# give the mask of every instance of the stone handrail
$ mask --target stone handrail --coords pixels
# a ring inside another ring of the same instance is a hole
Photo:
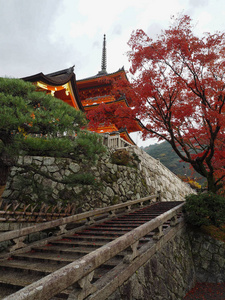
[[[20,300],[30,300],[37,299],[45,300],[49,299],[67,288],[77,282],[83,290],[82,289],[77,299],[83,299],[97,290],[90,282],[92,279],[94,270],[103,264],[107,261],[126,249],[130,246],[133,252],[128,258],[128,262],[134,260],[139,254],[137,249],[139,240],[151,232],[156,230],[155,238],[159,239],[163,236],[162,227],[164,223],[170,220],[171,226],[175,226],[177,223],[177,214],[182,211],[184,203],[183,203],[142,225],[138,227],[109,243],[77,260],[71,263],[34,283],[5,298],[5,300],[11,300],[15,299]]]
[[[16,250],[21,249],[27,248],[28,251],[33,244],[29,244],[24,243],[26,237],[33,233],[40,232],[47,230],[53,229],[58,227],[59,229],[56,235],[68,233],[66,227],[68,224],[86,220],[88,224],[96,223],[94,217],[100,218],[101,215],[105,216],[105,214],[109,213],[110,217],[116,216],[116,211],[123,209],[131,210],[131,206],[138,204],[142,207],[144,202],[153,201],[160,201],[160,193],[153,195],[147,197],[129,201],[104,208],[101,208],[86,212],[47,222],[38,224],[20,229],[7,232],[1,233],[0,238],[0,242],[4,242],[9,241],[13,243],[13,245],[9,247],[9,252],[12,252]],[[43,239],[44,244],[55,237],[51,237]],[[72,230],[68,232],[74,232]],[[40,246],[40,241],[38,241],[38,242]],[[5,257],[5,254],[2,255]]]

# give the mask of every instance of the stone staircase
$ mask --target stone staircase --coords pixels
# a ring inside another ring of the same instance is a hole
[[[76,223],[70,224],[70,229],[74,230],[72,234],[65,234],[61,237],[57,237],[44,245],[34,246],[27,252],[15,253],[0,261],[0,299],[15,299],[13,293],[35,282],[77,260],[79,260],[94,251],[126,234],[136,228],[181,204],[181,202],[157,202],[135,210],[128,213],[122,213],[110,219],[108,218],[103,222],[97,222],[87,227],[85,222],[81,222],[79,227],[74,229],[73,227],[78,225]],[[123,260],[132,255],[132,247],[122,251],[99,266],[89,280],[93,283],[104,277],[106,278],[108,273],[113,271]],[[44,299],[68,299],[69,295],[74,291],[77,285],[77,290],[82,289],[82,281],[79,285],[76,283],[70,287],[50,298]],[[137,250],[150,241],[156,236],[163,233],[158,230],[152,231],[139,240]],[[169,226],[170,222],[163,223],[162,230],[164,230]]]

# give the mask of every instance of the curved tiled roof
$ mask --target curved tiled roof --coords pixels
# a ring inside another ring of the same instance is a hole
[[[60,86],[70,82],[72,86],[74,95],[75,97],[80,110],[84,110],[82,105],[81,102],[78,91],[76,81],[76,77],[74,71],[74,65],[73,67],[45,75],[41,72],[34,75],[22,78],[21,79],[25,81],[34,82],[40,81],[46,84],[48,84],[54,86]]]

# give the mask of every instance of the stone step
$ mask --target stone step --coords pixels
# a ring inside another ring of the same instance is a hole
[[[27,284],[25,285],[22,284],[25,283],[25,282],[31,284],[32,282],[29,282],[31,281],[25,279],[24,277],[21,279],[16,281],[14,278],[13,274],[4,277],[4,281],[0,279],[0,299],[3,299],[8,296],[27,286]],[[57,295],[51,298],[50,300],[61,300],[68,299],[69,294],[71,291],[71,289],[67,289],[67,290],[61,292]],[[35,280],[33,282],[35,282],[36,281],[34,277],[31,278]]]
[[[83,247],[69,247],[66,245],[64,245],[56,246],[53,245],[49,247],[35,247],[32,252],[37,254],[40,253],[51,253],[54,255],[56,254],[62,256],[62,257],[67,256],[72,258],[78,254],[79,256],[82,256],[87,254],[97,249],[92,249],[89,247],[81,246]],[[79,255],[80,253],[81,255]]]
[[[42,278],[44,276],[38,275],[35,273],[29,273],[17,272],[15,273],[14,269],[11,270],[3,272],[0,273],[0,285],[2,285],[2,284],[15,286],[21,288],[30,284]]]
[[[62,264],[58,265],[54,265],[43,263],[38,263],[30,262],[26,260],[21,260],[19,261],[15,260],[6,261],[1,263],[0,271],[0,299],[4,296],[10,295],[13,290],[13,293],[22,288],[32,283],[53,272],[62,267]],[[95,270],[93,281],[94,282],[106,274],[122,260],[114,258],[106,263]],[[69,287],[67,290],[62,292],[56,296],[52,299],[67,299],[70,291]]]
[[[67,264],[68,263],[54,264],[47,264],[43,262],[35,262],[21,259],[21,260],[16,259],[14,260],[13,260],[1,262],[0,267],[0,273],[8,272],[9,271],[13,269],[14,270],[18,272],[28,273],[32,273],[31,272],[45,276],[57,270]]]
[[[51,252],[48,253],[44,252],[36,252],[20,254],[13,256],[13,260],[17,261],[17,260],[21,261],[22,260],[25,264],[29,262],[37,264],[41,263],[42,264],[50,265],[52,264],[58,266],[58,268],[60,268],[84,256],[84,255],[90,253],[87,251],[86,253],[85,251],[82,253],[70,253],[72,252],[56,254]],[[124,256],[127,252],[124,252],[117,255],[114,260],[107,261],[105,264],[105,267],[109,266],[113,266],[114,264],[119,262]]]
[[[74,240],[67,238],[69,239],[65,238],[67,239],[63,238],[65,239],[54,241],[51,242],[52,245],[65,245],[69,247],[71,247],[84,246],[89,247],[94,249],[102,246],[106,244],[106,242],[104,241],[94,241],[96,242],[90,241],[85,241],[73,239]]]
[[[60,264],[70,263],[78,259],[84,255],[76,253],[64,254],[64,255],[52,253],[53,252],[37,252],[33,251],[35,252],[24,253],[15,255],[13,257],[14,260],[22,260],[20,259],[27,261],[39,262],[43,263]]]
[[[130,231],[131,230],[125,230],[109,231],[105,230],[99,231],[100,230],[95,230],[91,228],[90,230],[83,231],[81,235],[79,233],[79,239],[82,235],[82,237],[86,238],[84,237],[89,236],[94,236],[94,238],[96,237],[113,237],[113,239],[114,239],[123,235]],[[96,235],[97,233],[97,236]]]
[[[106,236],[88,235],[87,233],[85,234],[81,233],[79,234],[77,233],[72,236],[70,236],[70,238],[75,240],[76,241],[90,241],[88,242],[94,241],[92,242],[99,241],[105,241],[103,242],[107,243],[115,239],[113,236]]]

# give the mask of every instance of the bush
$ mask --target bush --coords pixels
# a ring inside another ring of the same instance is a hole
[[[112,153],[111,157],[112,161],[113,164],[124,165],[124,166],[128,166],[129,163],[131,159],[129,152],[124,149],[119,149]]]
[[[85,131],[81,131],[77,134],[77,138],[75,140],[75,145],[74,152],[77,156],[82,155],[84,155],[86,159],[93,162],[97,160],[98,155],[101,155],[107,151],[106,147],[104,146],[102,142],[102,138],[99,134],[91,132]]]
[[[191,224],[196,226],[209,225],[214,225],[218,227],[225,223],[225,198],[219,195],[212,193],[202,193],[200,194],[193,194],[186,196],[186,203],[184,208],[187,221]]]

